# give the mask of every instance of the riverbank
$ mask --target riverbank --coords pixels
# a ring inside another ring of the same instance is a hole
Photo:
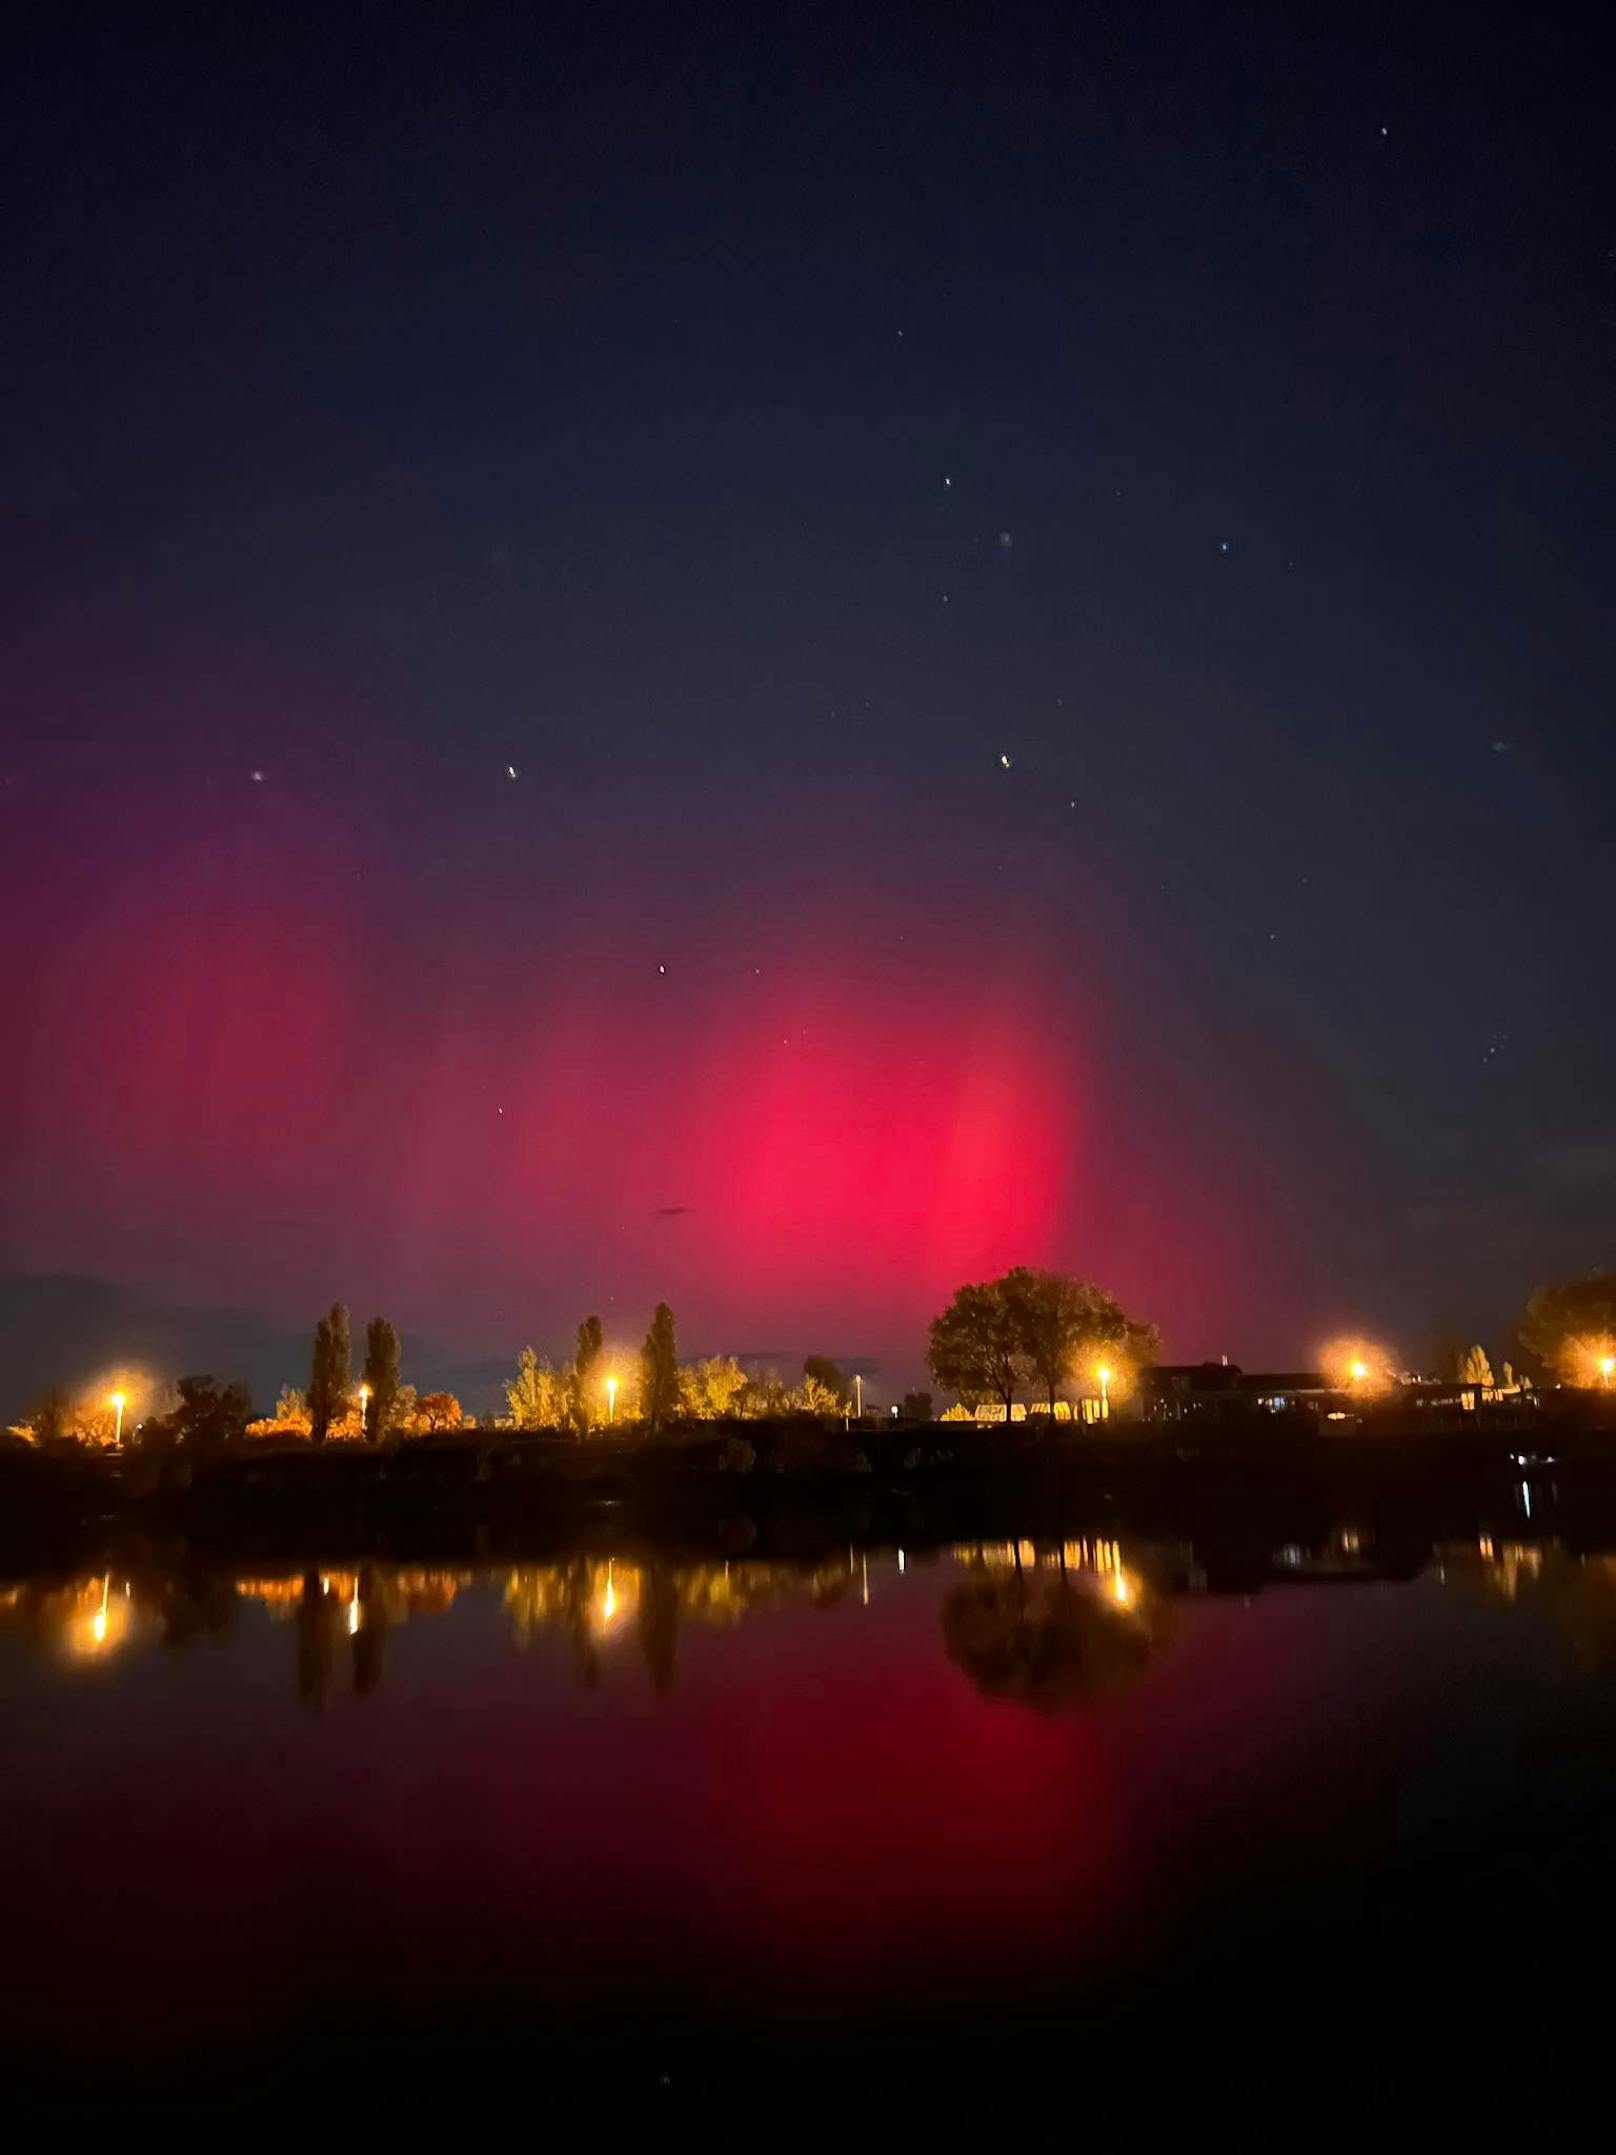
[[[934,1425],[819,1428],[797,1424],[714,1424],[657,1438],[549,1439],[487,1429],[389,1447],[250,1444],[212,1455],[16,1451],[0,1454],[0,1576],[113,1561],[115,1553],[181,1547],[230,1563],[362,1558],[463,1562],[645,1547],[704,1559],[748,1555],[816,1563],[853,1543],[927,1549],[975,1539],[1056,1542],[1128,1529],[1147,1538],[1195,1545],[1213,1582],[1237,1590],[1271,1570],[1275,1549],[1316,1549],[1342,1518],[1358,1520],[1384,1576],[1413,1576],[1440,1539],[1540,1526],[1551,1511],[1571,1520],[1570,1540],[1616,1547],[1616,1432],[1589,1415],[1545,1412],[1501,1426],[1471,1415],[1462,1426],[1248,1422],[1118,1424],[1109,1432]]]

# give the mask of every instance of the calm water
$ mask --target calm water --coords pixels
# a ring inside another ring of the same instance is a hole
[[[1429,2106],[1447,2118],[1538,2118],[1586,2073],[1605,1998],[1580,1949],[1606,1937],[1616,1816],[1616,1562],[1510,1521],[1433,1545],[1411,1579],[1384,1580],[1372,1535],[1350,1523],[1276,1550],[1249,1592],[1212,1593],[1193,1543],[1136,1537],[840,1549],[810,1564],[612,1553],[491,1566],[169,1564],[146,1557],[0,1587],[0,1732],[7,2066],[30,2097],[211,2100],[219,2086],[372,2115],[571,2079],[696,2125],[750,2086],[792,2102],[1022,2100],[1029,2132],[1057,2097],[1122,2145],[1236,2101],[1246,2136],[1316,2143],[1344,2118]]]

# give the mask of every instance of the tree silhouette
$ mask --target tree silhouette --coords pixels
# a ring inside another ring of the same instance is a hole
[[[805,1379],[811,1379],[834,1396],[839,1407],[844,1409],[851,1405],[853,1394],[852,1382],[836,1363],[827,1357],[819,1355],[810,1355],[804,1360],[803,1371]]]
[[[681,1610],[678,1574],[664,1565],[653,1562],[645,1568],[635,1618],[638,1641],[657,1695],[665,1696],[672,1690]]]
[[[1616,1350],[1616,1271],[1600,1269],[1571,1281],[1541,1286],[1531,1295],[1519,1324],[1521,1348],[1540,1374],[1551,1369],[1566,1383],[1598,1383],[1598,1363]]]
[[[928,1368],[936,1385],[955,1392],[973,1406],[985,1398],[995,1397],[1004,1403],[1007,1427],[1012,1419],[1015,1395],[1029,1377],[1019,1313],[1003,1281],[963,1286],[929,1328]]]
[[[648,1431],[654,1433],[678,1410],[680,1385],[674,1317],[666,1302],[659,1302],[640,1354],[640,1410]]]
[[[307,1404],[312,1442],[318,1446],[324,1443],[331,1424],[344,1411],[350,1376],[349,1317],[345,1306],[335,1303],[317,1325],[314,1336]]]
[[[594,1421],[595,1374],[603,1351],[603,1332],[600,1318],[592,1314],[579,1325],[577,1335],[577,1350],[569,1382],[569,1396],[573,1426],[580,1437],[587,1435]]]
[[[1155,1359],[1160,1339],[1154,1327],[1130,1321],[1112,1295],[1089,1282],[1056,1272],[1015,1268],[1000,1283],[1014,1313],[1015,1326],[1028,1367],[1046,1393],[1052,1422],[1059,1390],[1081,1370],[1112,1356],[1133,1366]]]
[[[210,1375],[186,1375],[177,1380],[178,1404],[162,1422],[166,1437],[195,1451],[222,1450],[242,1435],[252,1408],[246,1387],[238,1382],[219,1387]]]
[[[380,1443],[387,1433],[398,1403],[400,1367],[400,1345],[397,1333],[390,1322],[380,1317],[372,1319],[367,1329],[365,1359],[361,1378],[369,1393],[365,1422],[366,1432],[372,1442]]]

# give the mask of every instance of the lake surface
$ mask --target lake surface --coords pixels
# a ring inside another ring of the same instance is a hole
[[[142,1554],[0,1583],[0,1816],[8,2084],[52,2104],[240,2101],[321,2118],[413,2116],[573,2085],[619,2114],[643,2101],[692,2134],[762,2099],[782,2124],[855,2106],[1003,2105],[1029,2138],[1139,2146],[1236,2115],[1243,2138],[1311,2145],[1426,2114],[1488,2135],[1573,2110],[1606,2039],[1602,1962],[1616,1866],[1616,1558],[1572,1543],[1543,1496],[1535,1521],[1509,1501],[1387,1576],[1373,1525],[1341,1518],[1223,1593],[1191,1540],[1130,1532],[909,1548],[851,1545],[798,1562],[610,1548],[609,1523],[586,1552],[528,1562],[235,1564]]]

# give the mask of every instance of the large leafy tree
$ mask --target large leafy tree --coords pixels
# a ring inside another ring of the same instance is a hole
[[[1024,1332],[1016,1301],[1003,1280],[962,1286],[929,1328],[928,1369],[938,1387],[956,1392],[972,1405],[991,1397],[1004,1403],[1008,1428],[1017,1392],[1030,1380],[1024,1344]]]
[[[1531,1295],[1519,1324],[1519,1339],[1529,1362],[1569,1383],[1597,1383],[1599,1365],[1604,1357],[1616,1352],[1616,1270],[1594,1271],[1572,1281],[1542,1285]]]
[[[731,1419],[742,1413],[749,1380],[739,1362],[733,1356],[710,1356],[690,1364],[680,1374],[680,1405],[682,1413],[693,1418],[708,1419]]]
[[[1093,1283],[1056,1272],[1016,1267],[1000,1284],[1014,1311],[1022,1352],[1035,1380],[1047,1396],[1052,1421],[1058,1392],[1069,1382],[1110,1358],[1134,1367],[1154,1360],[1160,1346],[1156,1328],[1130,1320],[1112,1295]]]
[[[400,1382],[400,1345],[397,1333],[390,1322],[377,1317],[367,1326],[365,1358],[361,1380],[368,1389],[369,1396],[365,1419],[365,1431],[372,1442],[381,1443],[388,1432],[397,1410]]]
[[[647,1429],[654,1433],[679,1409],[680,1384],[674,1316],[666,1302],[658,1302],[640,1356],[640,1407]]]
[[[345,1409],[350,1378],[350,1339],[347,1307],[336,1303],[316,1326],[311,1362],[311,1374],[307,1397],[311,1439],[316,1445],[323,1444],[332,1423]]]
[[[177,1380],[178,1402],[164,1425],[170,1438],[199,1451],[224,1448],[243,1434],[252,1409],[246,1387],[237,1382],[219,1386],[210,1375],[186,1375]]]

